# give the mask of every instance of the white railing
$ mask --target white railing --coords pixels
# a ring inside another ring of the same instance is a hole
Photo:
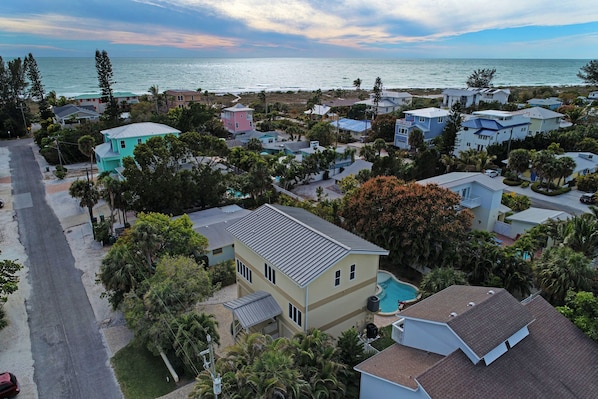
[[[481,197],[477,196],[469,196],[471,197],[462,198],[460,203],[462,206],[470,209],[475,208],[481,206]]]

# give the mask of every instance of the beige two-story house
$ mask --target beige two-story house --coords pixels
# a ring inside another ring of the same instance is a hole
[[[373,314],[367,310],[367,299],[375,294],[380,255],[388,255],[387,251],[300,208],[266,204],[228,228],[234,239],[239,299],[229,302],[224,306],[233,311],[233,334],[259,332],[288,337],[312,328],[317,328],[335,337],[351,327],[361,329],[373,319]]]

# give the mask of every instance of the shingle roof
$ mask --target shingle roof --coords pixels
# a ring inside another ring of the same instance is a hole
[[[529,326],[530,334],[520,342],[488,366],[481,364],[475,365],[459,350],[454,352],[416,378],[431,398],[454,399],[462,399],[492,397],[515,398],[598,398],[598,344],[592,341],[548,303],[542,298],[538,296],[524,306],[536,320]]]
[[[524,307],[507,291],[501,288],[477,287],[453,285],[401,312],[401,316],[407,318],[422,319],[447,324],[479,358],[483,357],[522,328],[529,324],[533,320],[530,312]]]
[[[282,312],[280,307],[274,298],[269,293],[262,291],[257,291],[246,296],[224,303],[223,306],[228,309],[232,310],[235,316],[239,321],[242,327],[246,329],[265,321],[278,315]]]
[[[240,241],[295,282],[298,286],[303,287],[307,285],[343,258],[352,253],[387,255],[387,251],[302,209],[298,208],[265,204],[227,229],[229,232]]]
[[[140,137],[155,135],[176,134],[181,134],[179,130],[163,124],[148,122],[141,123],[135,123],[101,131],[102,134],[106,135],[111,139],[118,139]]]

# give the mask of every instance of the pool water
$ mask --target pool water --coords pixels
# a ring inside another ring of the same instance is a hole
[[[402,283],[398,281],[390,275],[386,273],[378,273],[378,285],[382,288],[382,292],[377,295],[380,300],[380,312],[385,313],[392,313],[398,311],[398,305],[400,301],[409,301],[415,299],[418,295],[417,289],[410,285]]]

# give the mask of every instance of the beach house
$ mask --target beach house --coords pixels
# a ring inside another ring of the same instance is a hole
[[[76,105],[82,107],[91,106],[97,113],[103,114],[106,108],[106,104],[102,102],[102,94],[84,94],[73,97]],[[114,92],[113,96],[119,105],[127,105],[135,104],[139,103],[139,95],[129,92]]]
[[[589,338],[539,295],[519,303],[508,291],[501,288],[454,285],[398,313],[398,319],[392,326],[393,345],[356,366],[355,370],[361,373],[360,399],[397,398],[417,399],[542,398],[598,398],[598,344]]]
[[[555,110],[557,109],[563,104],[561,100],[560,100],[556,97],[552,97],[544,99],[535,98],[528,100],[527,101],[528,105],[532,107],[541,107],[546,108],[550,110]]]
[[[467,88],[463,89],[446,89],[442,91],[443,99],[442,107],[451,108],[454,103],[460,103],[463,108],[467,108],[479,105],[479,103],[484,102],[488,103],[495,102],[502,104],[507,104],[510,94],[510,89],[482,88]]]
[[[404,92],[399,92],[384,90],[382,90],[379,101],[376,106],[375,93],[370,93],[369,99],[356,102],[355,104],[362,104],[366,105],[366,110],[371,113],[374,112],[379,115],[386,114],[399,110],[403,106],[411,104],[413,97],[410,93]]]
[[[203,95],[201,92],[195,90],[177,89],[171,89],[165,91],[166,101],[168,109],[177,108],[187,108],[191,103],[195,102],[199,102]]]
[[[99,120],[101,115],[89,106],[76,106],[72,104],[68,104],[63,106],[53,106],[52,109],[57,123],[61,124],[63,127],[67,124],[79,123]]]
[[[489,145],[495,144],[499,144],[513,140],[521,140],[529,135],[530,118],[525,115],[512,113],[507,111],[490,110],[486,111],[479,111],[473,112],[472,117],[462,122],[461,128],[457,135],[454,153],[457,157],[460,152],[470,149],[478,151],[486,150]]]
[[[529,130],[529,135],[534,135],[542,133],[546,133],[551,131],[558,130],[561,126],[561,119],[564,115],[546,108],[540,107],[530,107],[532,108],[527,108],[517,111],[512,112],[513,115],[523,115],[529,117],[530,121]]]
[[[367,299],[376,293],[377,277],[380,256],[388,255],[387,251],[300,208],[265,204],[228,228],[234,239],[238,289],[238,299],[224,305],[233,312],[233,335],[244,333],[259,332],[288,337],[312,328],[317,328],[337,338],[345,330],[355,327],[360,330],[373,320],[373,314],[367,310]]]
[[[181,132],[167,125],[149,122],[135,123],[101,131],[104,138],[104,143],[100,144],[95,147],[95,152],[96,162],[99,173],[106,172],[117,172],[123,166],[122,159],[128,156],[133,157],[135,146],[142,143],[153,137],[162,137],[171,134],[178,136]]]
[[[422,131],[426,144],[441,134],[447,122],[449,111],[434,107],[426,108],[408,111],[404,112],[405,117],[401,119],[396,119],[395,127],[394,146],[403,149],[409,149],[408,139],[411,132],[417,129]]]
[[[234,136],[238,134],[252,131],[255,127],[253,124],[253,109],[245,106],[239,103],[232,107],[224,108],[220,116],[225,129]]]
[[[508,187],[499,180],[478,172],[453,172],[417,181],[420,185],[435,184],[448,189],[460,195],[461,199],[460,206],[468,209],[473,213],[474,217],[472,221],[472,229],[481,230],[490,232],[494,231],[495,224],[501,215],[501,202],[503,190]]]

